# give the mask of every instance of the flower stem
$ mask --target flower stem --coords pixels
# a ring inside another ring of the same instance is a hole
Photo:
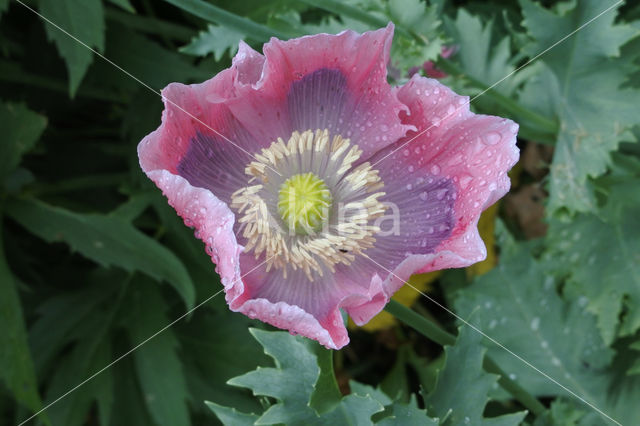
[[[455,344],[456,337],[439,327],[439,326],[398,302],[391,300],[384,309],[399,320],[429,339],[443,346],[450,346]],[[546,409],[537,399],[509,377],[487,353],[484,359],[483,366],[485,370],[491,373],[499,375],[498,383],[517,400],[534,414],[538,415],[544,412]]]

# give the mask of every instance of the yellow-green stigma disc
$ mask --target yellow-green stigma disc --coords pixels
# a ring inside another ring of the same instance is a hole
[[[292,176],[282,184],[279,191],[278,204],[278,210],[285,223],[298,234],[308,235],[321,229],[323,223],[328,217],[330,206],[331,208],[332,197],[330,192],[324,181],[313,173],[305,173]]]

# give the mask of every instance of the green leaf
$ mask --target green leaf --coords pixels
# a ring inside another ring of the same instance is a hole
[[[177,81],[186,83],[192,81],[202,81],[212,77],[212,71],[196,67],[187,60],[191,58],[164,48],[159,44],[120,25],[111,25],[108,32],[107,49],[110,54],[109,58],[132,75],[153,89],[158,90],[171,82]],[[140,83],[127,75],[107,64],[101,70],[106,74],[100,78],[106,78],[106,85],[130,91],[140,88]],[[141,100],[137,96],[129,106],[136,107]],[[155,95],[158,107],[162,105],[160,96]],[[156,116],[154,129],[159,123],[161,118]],[[144,111],[144,118],[156,108],[151,108],[150,112]],[[137,118],[126,116],[127,121],[133,121]]]
[[[61,30],[47,22],[45,27],[49,41],[53,41],[67,66],[69,77],[69,96],[74,96],[87,70],[93,59],[93,54],[83,43],[102,52],[104,48],[104,35],[105,27],[102,0],[39,0],[39,11],[49,21],[62,28]],[[69,33],[80,41],[77,41],[64,32]]]
[[[189,44],[179,49],[184,53],[199,56],[206,56],[212,53],[216,61],[221,60],[227,50],[232,57],[237,51],[239,42],[246,36],[242,33],[225,27],[209,24],[206,31],[202,31],[195,37],[191,40]]]
[[[0,233],[0,323],[4,326],[0,336],[0,361],[0,376],[17,401],[34,412],[38,411],[42,405],[38,390],[38,385],[31,355],[27,340],[21,302],[15,287],[15,282],[4,255],[4,246]],[[47,417],[45,413],[43,419]]]
[[[196,311],[190,320],[176,324],[176,332],[179,337],[182,349],[182,358],[188,386],[197,401],[204,399],[214,400],[221,405],[231,406],[241,411],[258,411],[263,407],[244,389],[230,387],[225,383],[231,378],[269,362],[261,347],[252,337],[248,330],[248,326],[256,322],[243,315],[230,312],[226,306],[222,294],[208,303],[208,308],[218,300],[225,305],[223,310],[215,313],[208,309]],[[194,408],[206,410],[206,408],[197,403]]]
[[[458,9],[456,20],[448,23],[451,35],[458,47],[454,57],[459,63],[462,69],[467,75],[489,86],[493,85],[511,73],[515,68],[513,61],[517,58],[513,58],[511,53],[510,38],[507,36],[495,41],[493,20],[484,25],[479,17],[470,15],[465,9]],[[521,82],[521,78],[508,78],[492,89],[509,96]],[[477,101],[482,101],[482,96]]]
[[[571,223],[552,222],[548,238],[550,260],[557,260],[563,270],[568,276],[567,292],[575,296],[586,309],[597,316],[597,323],[603,338],[607,344],[611,344],[617,336],[630,336],[640,329],[640,241],[640,226],[638,219],[640,212],[640,179],[628,179],[611,187],[608,201],[599,214],[580,214]]]
[[[439,373],[434,391],[424,398],[428,408],[428,412],[442,418],[446,417],[451,424],[498,425],[519,425],[527,412],[514,413],[494,418],[483,418],[483,412],[489,399],[488,395],[490,390],[497,383],[498,376],[484,372],[482,365],[486,350],[481,344],[482,336],[474,330],[468,327],[461,327],[455,345],[445,347],[446,358],[444,367]]]
[[[218,24],[242,34],[257,41],[268,41],[270,37],[276,37],[280,39],[288,39],[286,35],[282,34],[277,31],[257,23],[251,20],[237,15],[218,7],[200,0],[164,0],[183,10],[208,21]]]
[[[627,374],[630,375],[640,375],[640,356],[638,356],[631,367],[628,369]],[[629,349],[634,350],[640,352],[640,339],[638,340],[637,340],[629,346]]]
[[[317,360],[317,364],[320,370],[319,376],[315,384],[308,404],[320,415],[330,411],[339,404],[342,397],[336,378],[333,366],[333,359],[334,351],[325,348],[309,340],[306,341],[310,351],[316,355]]]
[[[73,343],[71,350],[61,355],[56,364],[46,392],[48,404],[53,404],[46,410],[54,425],[79,426],[85,424],[87,416],[95,401],[98,406],[99,419],[109,424],[114,395],[112,370],[108,369],[101,371],[113,360],[110,331],[114,318],[120,306],[121,298],[117,297],[108,304],[96,309],[71,331],[66,345]]]
[[[3,179],[19,165],[22,155],[29,151],[35,145],[47,124],[47,118],[32,111],[22,104],[6,103],[2,102],[0,105],[0,127],[3,133],[2,137],[3,139],[0,145],[0,180]]]
[[[551,171],[548,213],[553,213],[561,209],[572,211],[587,211],[595,207],[595,199],[592,188],[587,185],[587,178],[602,175],[610,163],[610,152],[616,149],[621,140],[633,140],[629,130],[636,121],[639,113],[637,100],[640,96],[640,91],[630,88],[620,89],[631,69],[631,58],[619,57],[621,46],[638,35],[639,31],[626,24],[614,24],[615,12],[620,4],[582,28],[582,26],[616,3],[615,0],[580,0],[575,3],[575,7],[558,14],[526,0],[521,0],[524,25],[534,40],[525,49],[532,57],[545,50],[567,35],[581,28],[576,33],[541,56],[539,60],[550,70],[553,79],[548,81],[547,92],[551,94],[561,124]]]
[[[435,426],[439,425],[438,419],[433,419],[427,416],[426,410],[418,408],[416,396],[412,395],[408,404],[395,403],[385,407],[385,411],[379,415],[383,418],[374,424],[382,426]]]
[[[557,399],[552,402],[549,410],[542,416],[538,417],[534,423],[534,426],[552,426],[556,425],[571,426],[576,426],[586,413],[572,402],[561,399]]]
[[[126,11],[132,13],[136,13],[136,12],[135,8],[131,5],[130,0],[109,0],[112,4],[116,5]]]
[[[315,404],[318,408],[320,395],[326,395],[331,401],[335,396],[334,391],[325,391],[318,389],[318,386],[334,386],[328,379],[320,379],[321,371],[316,353],[319,349],[317,343],[298,337],[293,337],[287,332],[273,332],[251,329],[253,335],[263,347],[266,354],[275,360],[275,368],[267,368],[259,367],[255,370],[229,380],[228,384],[251,389],[256,396],[268,396],[278,400],[256,419],[254,424],[295,424],[316,425],[332,423],[362,425],[371,423],[371,415],[383,411],[383,405],[369,396],[353,394],[342,398],[334,405],[334,409],[326,412],[320,416],[310,405],[311,397],[315,394]],[[210,404],[210,409],[219,414],[221,420],[226,416],[233,416],[239,420],[248,421],[254,419],[251,415],[222,408],[216,404]],[[327,367],[327,362],[322,360],[321,364]]]
[[[596,326],[595,317],[585,310],[582,301],[564,302],[557,292],[557,282],[549,271],[553,265],[535,260],[526,246],[504,237],[500,264],[490,272],[476,279],[473,285],[460,291],[455,304],[458,313],[511,351],[529,362],[539,370],[623,424],[632,423],[640,414],[640,410],[633,400],[640,391],[640,381],[634,382],[613,371],[610,365],[622,365],[612,361],[613,351],[606,347]],[[490,343],[489,354],[511,378],[533,394],[541,396],[573,396],[539,372],[530,367],[505,350]],[[602,424],[604,419],[590,407],[584,406],[584,410],[596,417],[597,423]],[[623,392],[610,392],[611,387],[626,390]]]
[[[278,402],[267,409],[258,420],[257,424],[294,423],[301,423],[317,417],[315,412],[308,405],[312,393],[320,372],[315,355],[311,353],[303,340],[290,338],[290,334],[283,332],[268,332],[257,329],[250,329],[253,336],[264,348],[265,353],[274,359],[276,368],[259,368],[253,371],[231,379],[227,382],[232,385],[251,389],[255,395],[262,395],[277,398]]]
[[[248,414],[240,412],[234,408],[225,407],[209,401],[205,401],[205,403],[216,415],[221,422],[225,425],[250,426],[255,425],[259,417],[254,414]]]
[[[390,0],[388,6],[387,16],[390,20],[398,25],[399,36],[394,39],[391,52],[392,64],[400,69],[403,75],[407,74],[408,69],[414,66],[421,66],[425,61],[436,59],[441,52],[444,40],[442,36],[441,23],[436,7],[432,6],[428,7],[426,2],[415,0]]]
[[[92,214],[82,214],[49,205],[34,199],[12,199],[7,205],[7,212],[13,219],[38,236],[49,242],[64,242],[70,245],[71,249],[106,267],[113,265],[129,271],[141,271],[158,280],[165,280],[175,288],[190,309],[194,304],[195,296],[193,284],[187,270],[176,256],[158,242],[142,233],[130,224],[115,216]]]
[[[154,336],[151,340],[146,340],[170,323],[166,313],[166,304],[157,287],[151,283],[140,280],[131,291],[132,301],[127,305],[132,307],[131,316],[127,319],[129,335],[134,346],[142,344],[133,353],[137,373],[146,404],[151,416],[157,425],[164,426],[181,426],[190,424],[189,415],[186,402],[188,393],[181,363],[177,353],[179,345],[173,330],[169,328]]]

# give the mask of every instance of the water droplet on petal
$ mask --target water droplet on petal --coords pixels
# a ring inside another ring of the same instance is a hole
[[[419,194],[419,198],[424,201],[426,201],[428,198],[428,193],[425,191]]]
[[[437,175],[439,174],[441,170],[439,166],[434,164],[431,168],[431,170],[432,174]]]
[[[440,189],[436,191],[436,198],[439,200],[443,200],[445,197],[448,191],[448,189]]]
[[[497,144],[500,140],[501,139],[501,135],[499,133],[495,132],[488,132],[482,140],[485,144],[489,145],[493,145]]]

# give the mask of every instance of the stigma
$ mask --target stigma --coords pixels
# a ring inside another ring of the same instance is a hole
[[[376,220],[384,214],[386,207],[380,200],[384,193],[384,184],[369,163],[356,164],[362,153],[358,146],[339,135],[331,136],[327,130],[308,130],[301,133],[294,131],[287,142],[280,138],[262,151],[246,166],[247,184],[232,194],[231,207],[237,211],[245,251],[253,253],[257,259],[264,255],[268,271],[272,268],[280,269],[286,278],[289,269],[302,269],[311,282],[318,276],[334,272],[337,264],[349,265],[368,248],[375,244],[375,234],[380,230]]]

